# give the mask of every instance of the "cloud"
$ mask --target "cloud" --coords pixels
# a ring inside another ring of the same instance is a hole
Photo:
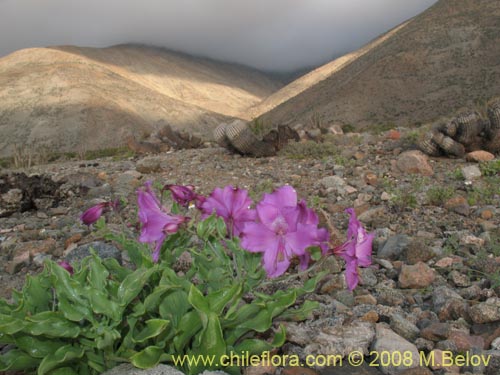
[[[190,53],[243,64],[266,70],[291,70],[323,62],[360,46],[403,21],[417,14],[433,4],[436,0],[224,0],[144,0],[140,1],[120,0],[0,0],[0,56],[22,48],[41,46],[68,44],[100,47],[123,43],[142,43],[166,47]]]

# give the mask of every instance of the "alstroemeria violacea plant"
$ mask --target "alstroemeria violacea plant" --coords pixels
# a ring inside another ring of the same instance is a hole
[[[175,358],[181,356],[210,356],[218,359],[233,352],[257,355],[275,350],[286,342],[286,329],[278,321],[301,321],[309,318],[319,303],[303,296],[314,291],[326,272],[308,268],[314,259],[320,266],[321,256],[341,255],[346,261],[346,280],[349,289],[354,289],[358,282],[358,268],[370,265],[372,234],[367,234],[351,208],[347,243],[333,250],[329,249],[330,235],[326,229],[319,227],[319,216],[300,199],[292,186],[284,186],[264,196],[254,207],[247,191],[230,186],[215,189],[208,197],[196,194],[192,186],[167,185],[172,194],[172,212],[160,201],[149,182],[137,191],[139,228],[136,233],[132,231],[133,226],[118,230],[107,227],[101,215],[108,209],[117,207],[115,203],[102,203],[90,208],[82,216],[82,221],[96,228],[104,238],[115,243],[127,253],[130,264],[122,265],[115,259],[102,259],[91,250],[92,255],[75,264],[47,260],[43,272],[29,277],[21,292],[15,292],[11,301],[0,300],[0,347],[6,348],[0,354],[0,372],[21,371],[25,373],[74,375],[79,374],[98,375],[126,361],[143,370],[164,363],[175,365],[188,375],[196,375],[204,371],[222,369],[203,363],[176,363]],[[268,286],[277,277],[296,278],[300,275],[305,280],[301,285],[275,289]],[[227,365],[223,370],[230,375],[239,375],[241,368]],[[304,273],[290,272],[295,257]],[[192,202],[201,214],[192,211],[193,221],[186,216]]]

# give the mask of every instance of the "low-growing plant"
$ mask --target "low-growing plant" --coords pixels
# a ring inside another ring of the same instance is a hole
[[[496,159],[498,160],[494,160],[480,163],[479,166],[481,172],[483,176],[493,176],[500,175],[500,159]]]
[[[432,186],[426,191],[427,202],[432,205],[439,206],[444,204],[448,200],[453,197],[455,191],[453,187]]]
[[[453,170],[454,171],[448,172],[446,173],[448,177],[458,181],[463,181],[464,179],[464,177],[461,168],[458,167]]]
[[[139,368],[150,368],[161,362],[176,365],[189,374],[196,374],[206,369],[222,369],[214,363],[186,361],[182,366],[177,360],[184,355],[218,358],[231,353],[260,354],[283,345],[287,334],[280,321],[306,319],[318,304],[300,297],[313,291],[325,272],[315,272],[310,263],[335,254],[343,257],[349,270],[346,274],[347,285],[352,291],[358,283],[357,268],[369,266],[373,234],[367,234],[351,209],[346,210],[350,214],[348,241],[335,249],[329,249],[329,235],[326,229],[318,228],[318,216],[302,201],[297,201],[296,193],[291,187],[285,186],[264,197],[253,210],[247,191],[228,186],[205,197],[195,194],[193,186],[164,185],[161,192],[170,191],[174,201],[171,212],[167,212],[150,183],[138,192],[138,215],[142,226],[138,240],[126,229],[114,233],[106,225],[102,215],[108,211],[119,212],[119,202],[104,202],[90,208],[80,217],[83,223],[95,226],[104,238],[120,245],[127,252],[132,267],[121,266],[115,259],[100,259],[95,253],[78,264],[46,262],[44,269],[38,276],[28,276],[23,290],[14,292],[12,303],[0,299],[0,344],[9,344],[9,349],[0,355],[0,371],[35,371],[40,375],[99,374],[123,362],[129,362]],[[282,291],[271,287],[274,280],[289,281],[299,277],[306,282]],[[298,258],[302,272],[286,274],[294,257]],[[192,215],[202,219],[198,222],[185,216],[192,204],[201,211]],[[238,367],[225,367],[224,372],[239,373]]]
[[[313,141],[308,141],[304,142],[293,142],[289,143],[280,151],[280,155],[284,156],[290,159],[300,160],[305,159],[321,159],[336,155],[338,155],[338,148],[335,144],[326,142],[322,143],[318,143]]]

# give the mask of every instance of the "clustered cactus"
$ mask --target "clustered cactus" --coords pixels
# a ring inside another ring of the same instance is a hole
[[[229,124],[224,123],[218,126],[214,131],[214,138],[219,145],[226,148],[231,151],[246,155],[258,157],[273,156],[291,139],[299,142],[299,137],[298,133],[287,125],[281,125],[272,130],[261,139],[254,134],[247,123],[241,120],[236,120]]]
[[[466,152],[470,152],[478,150],[484,150],[493,153],[498,153],[500,150],[500,98],[496,98],[489,103],[487,111],[487,119],[485,119],[476,111],[461,113],[450,121],[438,123],[429,131],[422,136],[417,145],[425,153],[432,156],[446,155],[451,156],[462,157]]]

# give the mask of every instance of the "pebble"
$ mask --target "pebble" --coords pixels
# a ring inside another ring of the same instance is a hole
[[[399,277],[399,284],[401,288],[406,289],[417,289],[424,288],[432,284],[436,277],[435,271],[423,262],[420,262],[414,265],[403,265]]]

